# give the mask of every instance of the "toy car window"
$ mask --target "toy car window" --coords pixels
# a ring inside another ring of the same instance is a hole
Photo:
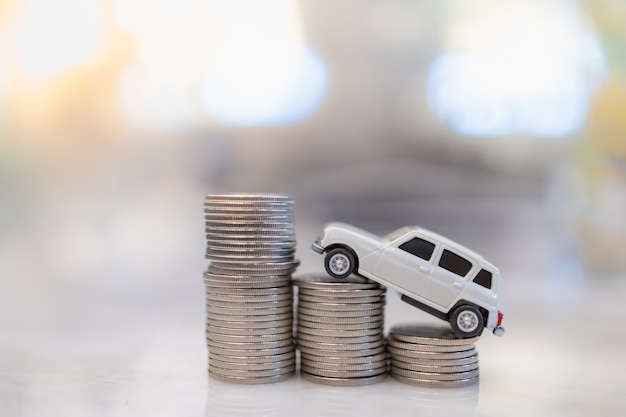
[[[446,249],[444,249],[439,262],[439,266],[460,276],[464,277],[471,269],[472,265],[469,261],[454,253]]]
[[[492,281],[492,276],[491,272],[489,272],[483,269],[481,269],[474,279],[473,281],[477,284],[482,286],[488,289],[491,289]]]
[[[435,248],[435,244],[420,238],[416,237],[400,245],[399,248],[400,249],[427,261],[431,258]]]

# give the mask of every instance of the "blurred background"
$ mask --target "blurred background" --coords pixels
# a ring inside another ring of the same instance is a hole
[[[626,405],[623,394],[626,336],[623,330],[626,260],[626,5],[623,0],[515,0],[511,1],[323,0],[0,0],[0,406],[10,415],[95,415],[227,413],[230,402],[207,402],[202,272],[205,268],[202,204],[204,194],[235,191],[289,193],[296,197],[299,272],[322,271],[322,259],[308,249],[326,221],[342,220],[382,235],[409,223],[423,225],[480,252],[502,269],[501,306],[509,332],[502,340],[487,335],[482,350],[480,399],[468,415],[529,415],[625,415]],[[428,317],[389,296],[388,323]],[[405,411],[400,397],[383,410]],[[154,393],[174,395],[154,402]],[[217,411],[207,404],[227,405]]]

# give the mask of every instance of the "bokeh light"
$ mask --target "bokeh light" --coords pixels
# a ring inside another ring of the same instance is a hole
[[[323,61],[317,53],[304,45],[263,45],[256,43],[227,51],[217,56],[207,69],[206,76],[202,88],[202,96],[204,105],[209,114],[221,122],[232,126],[281,125],[295,123],[309,116],[321,103],[326,93],[328,85],[328,74]]]
[[[19,6],[14,35],[15,47],[15,52],[20,69],[26,76],[34,78],[44,78],[60,74],[65,70],[85,64],[94,59],[99,53],[104,34],[104,21],[103,6],[100,0],[56,0],[52,2],[45,0],[26,0]]]
[[[169,0],[160,0],[153,6],[144,0],[115,1],[115,15],[119,24],[136,39],[137,59],[129,63],[121,76],[118,87],[118,100],[122,112],[133,125],[150,130],[183,130],[206,123],[207,119],[231,126],[259,126],[293,124],[309,116],[319,107],[328,90],[328,71],[322,57],[303,41],[300,19],[293,0],[272,0],[261,3],[248,0],[213,0],[205,3],[187,0],[180,5]]]
[[[435,59],[430,67],[428,82],[428,97],[430,106],[442,122],[458,133],[475,136],[498,136],[519,134],[546,138],[561,137],[575,133],[583,127],[591,100],[601,80],[606,74],[606,64],[602,49],[574,4],[570,2],[542,2],[530,1],[499,7],[493,4],[494,10],[469,17],[466,22],[452,26],[447,38],[447,52]]]
[[[224,124],[238,126],[277,125],[294,123],[311,114],[320,104],[326,93],[328,78],[326,67],[321,57],[304,43],[300,19],[293,0],[272,0],[261,2],[253,0],[212,0],[211,5],[212,17],[209,22],[211,32],[216,48],[209,61],[202,85],[202,101],[207,113]]]

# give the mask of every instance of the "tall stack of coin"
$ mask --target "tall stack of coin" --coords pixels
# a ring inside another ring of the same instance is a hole
[[[461,339],[448,327],[425,325],[405,325],[393,327],[390,332],[388,339],[388,348],[391,360],[391,374],[395,379],[408,384],[441,388],[466,386],[477,382],[479,377],[478,356],[475,346],[478,337]]]
[[[297,346],[301,353],[301,377],[311,381],[329,385],[366,385],[384,380],[387,372],[387,355],[384,344],[383,326],[384,318],[385,289],[378,284],[368,280],[352,276],[342,280],[338,280],[323,274],[293,278],[298,289],[297,328]]]
[[[225,194],[206,196],[204,206],[207,245],[206,258],[212,262],[204,276],[207,300],[207,317],[206,332],[209,355],[209,374],[215,378],[228,382],[247,384],[255,384],[281,381],[293,375],[295,368],[295,347],[293,343],[293,301],[291,281],[291,274],[298,263],[294,260],[295,242],[293,207],[293,198],[285,195],[261,194]]]

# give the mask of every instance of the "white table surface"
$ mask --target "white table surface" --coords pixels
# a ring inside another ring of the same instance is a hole
[[[207,353],[204,336],[204,300],[202,242],[196,242],[199,250],[171,265],[157,257],[143,264],[148,273],[168,275],[168,281],[129,272],[135,265],[122,266],[99,277],[100,281],[77,283],[44,274],[32,257],[25,257],[33,239],[28,238],[22,248],[14,241],[15,256],[3,255],[8,270],[20,272],[20,280],[4,277],[0,311],[0,415],[10,417],[159,416],[411,416],[626,416],[626,281],[623,276],[602,276],[577,269],[566,262],[548,268],[538,254],[545,246],[542,236],[531,234],[523,239],[512,240],[510,245],[483,246],[502,271],[501,307],[507,332],[503,339],[486,332],[477,344],[480,363],[480,384],[458,389],[437,389],[408,386],[390,378],[376,385],[360,387],[330,387],[301,380],[297,375],[284,382],[260,386],[240,386],[215,381],[207,376]],[[396,292],[387,293],[386,328],[398,323],[439,321],[400,301]],[[308,249],[308,242],[317,231],[317,223],[308,228],[300,222],[298,255],[302,262],[298,274],[322,270],[321,257]]]

